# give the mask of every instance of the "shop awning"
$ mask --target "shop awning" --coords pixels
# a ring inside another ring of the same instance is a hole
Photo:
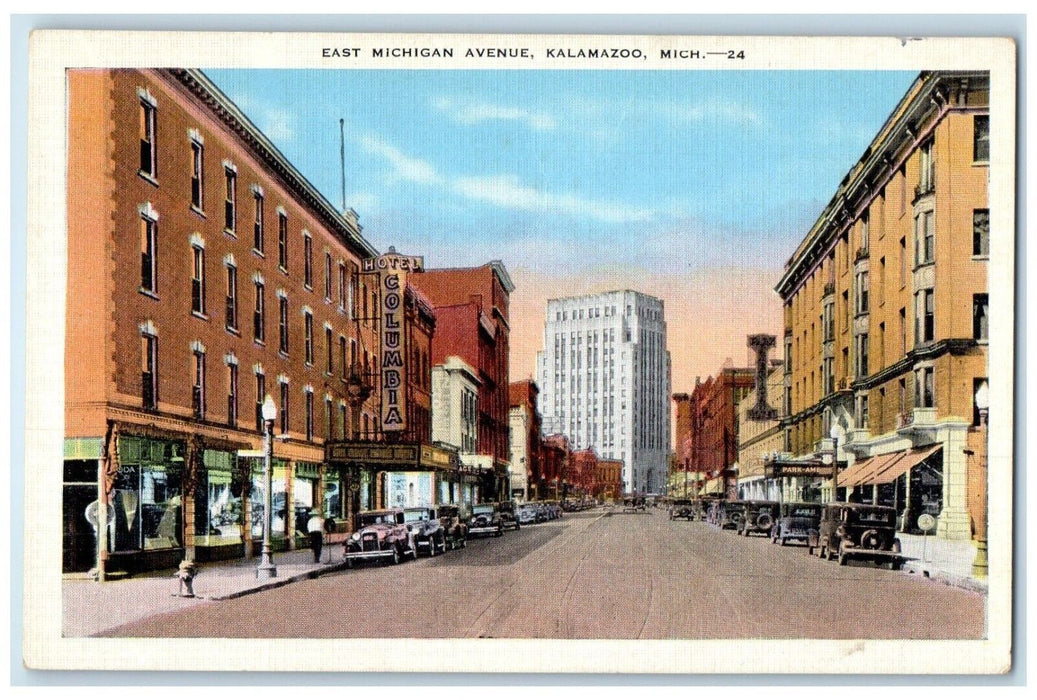
[[[898,459],[890,461],[879,470],[869,476],[864,483],[877,485],[890,483],[899,477],[927,459],[941,449],[942,445],[918,449],[913,449],[907,452],[900,453]]]
[[[888,454],[879,455],[867,459],[855,464],[849,477],[840,476],[840,483],[845,486],[849,487],[858,486],[869,483],[868,479],[901,458],[906,453],[900,452],[896,452]]]
[[[845,470],[838,475],[838,483],[840,486],[849,487],[858,485],[860,476],[871,469],[877,459],[881,459],[876,457],[872,457],[855,462],[854,465]]]

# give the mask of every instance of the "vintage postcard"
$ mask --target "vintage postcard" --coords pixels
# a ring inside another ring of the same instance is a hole
[[[1011,670],[1016,51],[1010,39],[37,31],[30,41],[26,514],[42,515],[25,533],[24,661],[30,669],[470,672],[1002,674]]]

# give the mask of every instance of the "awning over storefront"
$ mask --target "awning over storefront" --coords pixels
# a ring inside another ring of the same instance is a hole
[[[864,483],[877,485],[890,483],[919,464],[923,462],[942,448],[942,444],[937,446],[915,449],[900,454],[899,458],[886,463],[881,469],[870,475]]]
[[[860,481],[859,479],[863,474],[871,471],[875,464],[876,460],[884,459],[882,457],[872,457],[855,462],[853,466],[849,467],[838,475],[838,482],[840,486],[849,487],[859,485]]]

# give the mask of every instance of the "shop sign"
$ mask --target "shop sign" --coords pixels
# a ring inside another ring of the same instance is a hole
[[[806,463],[802,464],[790,463],[774,463],[765,466],[765,477],[770,478],[797,477],[826,477],[831,475],[831,468],[821,466],[815,463]]]
[[[378,445],[366,444],[334,443],[326,446],[326,456],[328,461],[343,462],[358,462],[368,464],[418,464],[418,447],[414,445]]]

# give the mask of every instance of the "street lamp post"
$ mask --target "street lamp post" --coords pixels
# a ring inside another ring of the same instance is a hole
[[[838,484],[838,441],[840,432],[838,424],[833,423],[830,432],[830,437],[832,441],[832,495],[831,502],[837,502],[838,498],[837,494]]]
[[[264,422],[264,495],[263,538],[261,556],[256,572],[256,578],[275,578],[278,574],[272,560],[271,539],[272,484],[273,425],[277,414],[277,409],[269,393],[265,398],[262,407],[262,415]]]
[[[988,563],[987,506],[988,436],[988,414],[989,406],[988,385],[985,380],[980,385],[975,394],[975,402],[978,409],[983,440],[982,451],[982,457],[978,460],[981,478],[974,481],[983,484],[983,496],[977,504],[978,508],[975,537],[977,550],[972,569],[973,576],[985,578],[988,574]]]

